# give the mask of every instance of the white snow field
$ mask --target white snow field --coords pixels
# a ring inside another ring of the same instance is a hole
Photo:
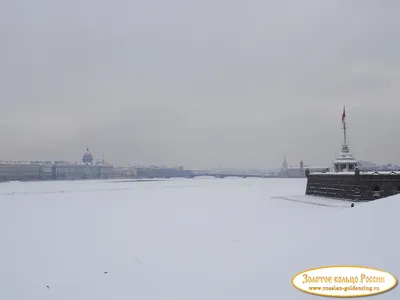
[[[0,183],[0,300],[133,300],[229,300],[316,299],[320,297],[302,292],[293,287],[291,279],[299,272],[312,268],[330,265],[358,265],[382,269],[400,278],[400,247],[398,231],[400,227],[400,196],[395,196],[350,207],[350,203],[304,196],[306,179],[249,179],[230,178],[220,179],[199,178],[144,182],[79,181],[61,182]],[[371,298],[377,299],[400,299],[400,287]]]

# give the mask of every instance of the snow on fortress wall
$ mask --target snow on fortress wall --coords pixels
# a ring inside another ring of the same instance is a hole
[[[359,201],[369,201],[394,195],[400,193],[400,173],[390,172],[384,172],[380,173],[376,172],[367,172],[363,173],[357,172],[339,172],[337,173],[310,173],[307,180],[306,195],[310,195]]]

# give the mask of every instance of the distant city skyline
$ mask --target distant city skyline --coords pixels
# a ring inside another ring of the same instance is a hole
[[[154,165],[182,165],[188,168],[279,168],[285,156],[291,165],[297,165],[302,159],[306,165],[330,165],[340,151],[342,140],[341,123],[342,107],[346,105],[349,147],[357,160],[369,160],[382,164],[399,163],[398,118],[400,110],[400,42],[397,38],[400,21],[400,2],[305,0],[300,2],[258,1],[234,2],[226,0],[177,0],[172,3],[159,0],[138,2],[119,0],[106,2],[90,0],[30,1],[5,1],[0,7],[0,36],[2,43],[0,50],[0,102],[1,106],[0,133],[2,137],[0,159],[31,160],[79,160],[87,146],[97,160],[104,153],[105,160],[117,165],[129,164]]]
[[[77,162],[82,162],[82,158],[86,155],[86,150],[80,159],[56,159],[52,160],[48,159],[23,159],[15,160],[10,157],[7,159],[0,159],[0,162],[8,162],[6,161],[15,162],[47,162],[62,161],[74,163]],[[297,163],[290,163],[286,157],[283,157],[283,159],[279,166],[271,166],[273,167],[264,166],[249,168],[242,168],[243,170],[248,169],[248,170],[252,169],[257,170],[266,169],[277,170],[283,168],[286,161],[286,166],[292,168],[300,168],[302,160]],[[105,162],[112,164],[115,166],[146,166],[169,167],[186,167],[178,164],[175,165],[157,164],[133,164],[129,163],[121,164],[116,164],[110,161],[104,159]],[[359,159],[358,161],[361,163],[366,163],[368,166],[373,165],[383,165],[381,166],[390,165],[400,165],[400,163],[395,162],[391,162],[381,163],[368,160]],[[204,169],[236,169],[229,166],[224,166],[220,165],[218,166],[213,166],[205,168]],[[332,162],[325,165],[318,166],[314,164],[304,164],[304,168],[311,167],[332,167]],[[98,161],[104,161],[100,158],[93,157],[93,163],[96,163]],[[204,168],[200,168],[193,167],[190,169],[202,169]]]

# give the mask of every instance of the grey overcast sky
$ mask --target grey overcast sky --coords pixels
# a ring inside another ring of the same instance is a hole
[[[400,146],[398,126],[400,111],[400,1],[297,0],[289,1],[245,0],[124,0],[0,0],[0,101],[1,106],[0,131],[1,136],[0,159],[56,159],[79,160],[87,146],[97,159],[103,151],[106,159],[115,164],[136,164],[183,165],[189,168],[219,167],[246,168],[279,167],[285,155],[290,165],[298,165],[301,159],[308,165],[329,165],[339,153],[342,141],[341,122],[342,108],[346,105],[349,145],[357,159],[400,163]]]

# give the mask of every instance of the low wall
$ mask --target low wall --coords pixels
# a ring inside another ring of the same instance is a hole
[[[307,174],[307,180],[306,195],[310,195],[333,198],[357,201],[370,201],[394,195],[400,193],[400,173],[390,172],[384,172],[380,173],[376,172],[361,173],[356,171],[352,173],[315,173]]]

